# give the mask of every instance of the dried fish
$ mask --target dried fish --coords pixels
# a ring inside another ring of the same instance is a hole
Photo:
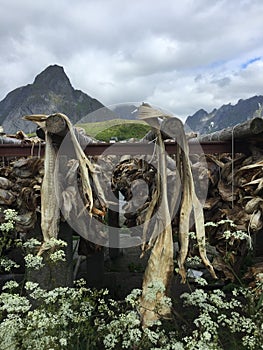
[[[0,188],[7,190],[13,187],[13,183],[11,181],[4,177],[0,177]]]
[[[77,163],[80,174],[81,184],[84,203],[84,207],[80,210],[76,207],[81,214],[82,211],[87,209],[91,216],[92,214],[104,216],[105,214],[106,201],[104,197],[104,194],[98,179],[97,174],[91,162],[85,155],[77,139],[72,125],[69,119],[66,115],[59,113],[49,116],[38,115],[26,116],[23,118],[35,122],[43,127],[45,131],[46,151],[45,149],[44,171],[45,169],[41,190],[41,226],[44,239],[44,243],[40,249],[39,254],[41,254],[46,248],[45,243],[49,241],[52,237],[57,237],[59,228],[60,214],[60,204],[54,196],[55,195],[54,191],[58,177],[56,165],[57,149],[53,143],[52,136],[48,131],[46,127],[47,122],[54,117],[57,120],[61,120],[67,127],[69,131],[69,135],[73,145],[78,162],[73,164],[74,170]],[[65,209],[65,216],[69,218],[70,212],[73,208],[72,202],[74,202],[72,197],[74,194],[71,190],[67,189],[62,194],[62,204]],[[100,203],[100,208],[95,208],[94,205],[93,190],[91,186],[91,178]],[[21,168],[23,164],[18,164],[15,168]]]
[[[15,195],[11,192],[13,191],[8,190],[0,189],[0,205],[6,205],[10,206],[14,203],[15,199]]]
[[[163,204],[158,211],[159,215],[155,225],[148,245],[153,246],[146,270],[144,275],[142,296],[141,297],[140,310],[143,326],[148,327],[161,316],[168,317],[170,311],[169,307],[162,307],[158,315],[154,310],[161,298],[168,294],[170,280],[173,272],[173,245],[171,220],[171,212],[173,213],[173,208],[169,207],[167,191],[167,167],[164,143],[162,139],[161,132],[156,130],[158,145],[160,149],[158,161],[158,180],[156,184],[157,189],[155,193],[162,197]],[[176,118],[167,119],[161,122],[160,117],[166,118],[166,115],[159,111],[153,109],[148,105],[143,104],[139,109],[141,108],[141,117],[151,122],[149,124],[155,127],[159,124],[163,132],[176,138],[178,149],[176,158],[182,185],[182,195],[180,212],[179,233],[180,250],[178,259],[179,271],[184,283],[186,279],[186,273],[184,265],[188,253],[189,243],[189,234],[190,216],[193,209],[194,211],[198,243],[200,256],[214,278],[216,278],[214,270],[206,255],[204,221],[202,206],[196,195],[191,168],[188,145],[182,122]],[[150,300],[146,297],[150,287],[156,280],[164,284],[165,290],[156,294],[156,298]],[[153,213],[153,207],[157,201],[153,196],[153,203],[149,207],[147,218]],[[154,122],[153,118],[159,118],[158,123]],[[147,234],[144,232],[144,239]],[[161,175],[162,181],[159,180]]]
[[[37,157],[32,157],[28,158],[22,158],[18,160],[13,163],[13,175],[21,178],[25,178],[32,177],[37,173],[39,172],[39,170],[43,165],[43,160]]]
[[[24,214],[17,215],[15,219],[16,227],[17,231],[25,233],[24,232],[32,228],[35,224],[37,220],[37,216],[35,211],[30,211],[32,212],[27,212]]]
[[[165,148],[160,131],[158,134],[158,142],[160,149],[159,159],[158,180],[159,193],[162,193],[162,204],[159,209],[159,218],[152,234],[152,236],[155,242],[151,252],[147,267],[145,271],[143,282],[140,309],[142,324],[145,328],[151,326],[155,321],[161,317],[169,317],[171,312],[170,307],[160,302],[169,291],[169,285],[173,272],[173,243],[171,221],[167,196],[166,169],[167,168],[166,163]],[[160,291],[156,294],[156,298],[150,299],[148,297],[149,290],[155,281],[161,282],[165,288],[165,291]],[[155,308],[159,302],[161,306],[157,315]]]

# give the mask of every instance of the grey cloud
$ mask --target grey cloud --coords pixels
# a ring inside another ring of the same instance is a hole
[[[219,85],[217,86],[221,88],[225,87],[225,86],[230,84],[231,80],[229,77],[225,77],[221,79],[216,79],[211,81],[212,85],[213,84]]]
[[[200,108],[211,109],[219,104],[236,98],[238,94],[249,96],[260,89],[260,80],[263,70],[258,61],[252,64],[242,72],[237,69],[241,63],[258,56],[262,56],[263,46],[262,20],[263,4],[262,0],[244,1],[209,0],[195,1],[188,0],[179,2],[173,0],[159,1],[145,0],[130,2],[119,0],[48,0],[44,1],[22,0],[3,0],[1,4],[0,21],[0,100],[13,88],[32,82],[35,76],[48,65],[56,63],[63,65],[74,86],[97,98],[107,104],[129,101],[149,100],[153,103],[159,103],[183,117]]]

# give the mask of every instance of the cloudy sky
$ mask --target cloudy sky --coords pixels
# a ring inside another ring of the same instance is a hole
[[[36,75],[51,64],[58,64],[63,66],[73,86],[96,98],[106,105],[128,102],[138,102],[145,101],[166,109],[183,118],[202,108],[208,111],[230,102],[234,104],[241,98],[247,98],[257,94],[263,94],[263,0],[92,0],[1,0],[0,19],[0,101],[10,91],[17,87],[32,83]]]

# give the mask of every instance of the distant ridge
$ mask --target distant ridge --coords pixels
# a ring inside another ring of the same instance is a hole
[[[21,117],[27,114],[50,114],[56,112],[61,112],[69,116],[72,122],[75,123],[83,117],[90,113],[103,107],[102,103],[79,90],[74,89],[71,84],[69,79],[65,73],[63,67],[56,65],[50,65],[35,78],[33,83],[16,89],[10,92],[0,103],[0,125],[2,124],[5,132],[9,133],[13,133],[18,130],[22,130],[26,132],[31,132],[35,130],[35,127],[32,123],[22,120]]]
[[[114,106],[110,109],[105,107],[101,102],[81,91],[73,88],[69,79],[65,72],[63,67],[55,64],[48,67],[35,77],[33,83],[16,89],[10,92],[0,103],[0,125],[2,125],[6,133],[14,133],[19,130],[27,132],[34,132],[35,128],[34,124],[21,119],[23,115],[32,114],[49,114],[57,112],[61,112],[67,115],[71,120],[73,124],[105,121],[115,119],[121,119],[136,120],[138,112],[137,107],[133,104],[121,104]],[[238,101],[236,105],[227,104],[209,113],[203,109],[199,110],[192,115],[187,117],[185,124],[186,131],[192,130],[201,134],[205,134],[220,130],[243,122],[255,116],[259,116],[263,117],[263,96],[259,95]]]
[[[186,131],[192,130],[201,134],[205,134],[231,127],[235,125],[243,122],[254,117],[263,117],[263,96],[259,95],[246,99],[240,99],[237,104],[233,105],[229,104],[221,106],[219,109],[215,109],[209,113],[205,110],[201,109],[195,113],[191,116],[188,116],[185,122],[185,127]]]

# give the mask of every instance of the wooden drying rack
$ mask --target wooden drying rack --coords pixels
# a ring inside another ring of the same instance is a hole
[[[85,149],[85,154],[89,156],[96,156],[104,154],[110,155],[124,155],[153,154],[154,144],[138,143],[117,143],[113,144],[109,143],[91,143]],[[44,156],[45,148],[45,144],[22,144],[0,144],[0,157],[17,157],[40,156]],[[205,153],[203,154],[226,153],[232,153],[233,151],[231,141],[210,141],[198,143],[194,139],[189,141],[189,146],[190,154]],[[248,148],[245,141],[234,141],[234,153],[248,153]],[[165,144],[167,153],[170,154],[176,154],[177,142],[166,142]],[[110,147],[113,145],[117,145],[117,147]]]

